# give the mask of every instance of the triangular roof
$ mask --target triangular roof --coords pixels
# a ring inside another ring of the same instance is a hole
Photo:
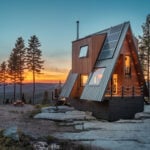
[[[131,45],[132,47],[132,51],[133,59],[136,60],[135,66],[136,65],[139,67],[136,67],[138,73],[137,73],[140,84],[144,86],[146,90],[145,90],[147,93],[146,85],[145,83],[143,74],[140,65],[139,61],[136,47],[134,41],[130,25],[130,22],[127,22],[114,26],[96,33],[87,36],[82,39],[92,36],[96,35],[100,35],[106,33],[106,37],[103,45],[101,49],[93,70],[97,68],[105,68],[105,70],[103,76],[99,85],[93,85],[93,86],[88,84],[90,79],[94,72],[91,72],[88,79],[86,86],[84,88],[81,96],[80,99],[90,100],[97,101],[102,101],[106,91],[107,87],[115,68],[115,66],[119,57],[123,43],[127,35],[128,37],[129,35]],[[63,97],[69,97],[73,88],[75,81],[76,81],[79,74],[70,72],[67,80],[61,93],[62,98]]]
[[[115,67],[117,61],[121,50],[122,45],[128,31],[130,31],[132,37],[132,33],[131,29],[130,24],[129,22],[125,22],[125,23],[112,27],[101,32],[96,33],[96,34],[100,34],[106,32],[107,32],[107,36],[106,38],[100,54],[99,55],[97,61],[95,65],[95,68],[105,68],[105,69],[102,80],[101,81],[99,85],[93,86],[86,84],[86,85],[82,93],[81,98],[82,99],[92,100],[97,101],[102,101],[108,84],[110,80]],[[139,75],[140,81],[144,82],[144,80],[141,69],[139,69]],[[135,43],[133,42],[133,38],[132,38],[131,38],[134,46],[134,50],[133,48],[134,53],[136,53],[135,57],[138,57],[137,52],[137,51],[135,48]],[[91,77],[93,73],[91,73],[89,79],[89,81]],[[140,65],[138,60],[137,65],[141,66]],[[89,82],[88,80],[87,84]],[[138,68],[140,68],[139,66]]]

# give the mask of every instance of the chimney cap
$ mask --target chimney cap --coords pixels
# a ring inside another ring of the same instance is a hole
[[[77,38],[76,38],[78,41],[79,37],[79,21],[78,20],[76,21],[77,25]]]

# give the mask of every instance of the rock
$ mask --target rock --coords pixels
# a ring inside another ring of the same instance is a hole
[[[85,115],[87,114],[83,111],[74,110],[72,111],[68,111],[64,114],[69,115]]]
[[[95,120],[95,117],[88,115],[85,114],[87,113],[80,111],[68,111],[65,113],[59,113],[61,112],[57,113],[40,113],[34,116],[35,119],[47,119],[55,121],[68,121],[83,120]]]
[[[144,112],[146,113],[150,113],[150,105],[145,105],[144,108]]]
[[[42,109],[41,111],[47,113],[64,113],[68,111],[72,111],[75,109],[73,107],[63,106],[59,106],[58,105],[57,110],[55,106],[52,106],[43,108]]]
[[[60,150],[61,149],[60,145],[57,144],[57,143],[53,143],[49,145],[48,148],[48,149],[53,150]]]
[[[135,115],[135,119],[146,119],[150,118],[150,113],[140,112],[142,113],[136,113]]]
[[[48,150],[48,144],[47,143],[42,141],[38,141],[38,142],[33,143],[33,148],[36,150]]]
[[[143,123],[143,120],[138,120],[134,119],[130,120],[132,119],[129,120],[125,119],[127,120],[123,119],[121,119],[117,121],[114,122],[119,123]]]
[[[77,120],[95,120],[95,117],[93,117],[91,112],[87,112],[76,110],[72,107],[64,106],[58,106],[58,109],[55,108],[57,107],[52,106],[50,107],[42,108],[42,113],[40,113],[34,116],[34,118],[41,119],[47,119],[55,121],[67,121],[71,122]]]
[[[14,127],[7,128],[5,131],[4,129],[3,136],[8,137],[16,141],[19,141],[19,136],[17,126],[12,126]]]

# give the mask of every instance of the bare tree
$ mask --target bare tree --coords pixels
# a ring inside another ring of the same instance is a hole
[[[33,96],[32,95],[33,105],[35,101],[35,79],[36,81],[35,76],[36,74],[40,74],[42,69],[43,69],[43,65],[44,61],[41,58],[42,54],[42,50],[41,52],[40,47],[41,45],[38,38],[36,35],[32,35],[34,36],[31,36],[28,42],[27,55],[27,66],[30,72],[31,71],[32,71],[33,83],[33,94],[32,92]]]

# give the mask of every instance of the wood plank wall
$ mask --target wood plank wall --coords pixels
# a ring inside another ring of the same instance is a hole
[[[132,93],[132,87],[135,87],[136,91],[136,95],[134,96],[139,96],[141,95],[140,88],[140,86],[137,73],[135,66],[133,61],[134,61],[133,57],[131,53],[132,49],[129,46],[128,39],[126,38],[123,43],[121,50],[120,55],[115,67],[113,74],[118,74],[118,95],[117,93],[118,97],[120,95],[121,97],[122,93],[122,86],[125,87],[130,87],[131,89],[129,92],[129,94],[133,94]],[[125,57],[126,55],[131,57],[131,77],[125,77],[124,66],[125,68]],[[110,91],[111,82],[112,81],[109,81],[108,88]],[[137,90],[138,88],[139,90]]]
[[[75,73],[84,74],[88,74],[92,71],[95,64],[97,58],[99,54],[105,38],[106,36],[106,34],[101,34],[103,35],[96,35],[82,39],[75,41],[72,43],[72,72]],[[88,45],[88,56],[84,58],[79,58],[80,48],[81,47],[86,45]]]

